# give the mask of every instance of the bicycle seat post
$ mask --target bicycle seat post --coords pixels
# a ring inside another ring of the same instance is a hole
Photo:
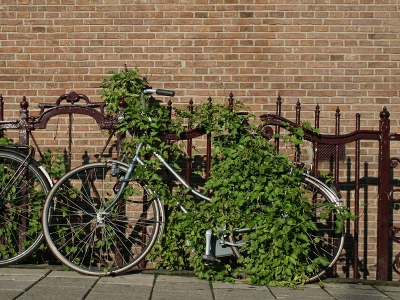
[[[140,95],[142,106],[142,112],[144,113],[146,109],[145,91],[145,90],[150,89],[151,89],[151,87],[147,85],[143,85],[145,86],[142,86],[141,91],[141,95]]]

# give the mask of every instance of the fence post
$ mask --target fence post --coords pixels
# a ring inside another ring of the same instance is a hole
[[[19,140],[20,144],[25,145],[29,145],[28,131],[29,125],[29,114],[28,107],[29,105],[27,101],[25,96],[24,95],[22,101],[20,104],[21,109],[20,110],[19,132]]]
[[[2,94],[0,94],[0,121],[3,121],[4,119],[4,103]]]
[[[0,94],[0,121],[4,121],[4,103],[2,94]],[[4,130],[0,130],[0,137],[4,137]]]
[[[281,113],[282,99],[279,93],[278,95],[276,105],[276,114],[277,116],[281,116]],[[279,151],[279,142],[280,126],[276,125],[275,128],[275,135],[276,133],[278,137],[275,137],[275,148],[278,153]]]
[[[378,168],[379,184],[378,189],[379,193],[377,227],[377,272],[376,276],[378,280],[382,280],[387,281],[389,273],[389,207],[390,179],[389,175],[390,159],[390,121],[389,117],[390,115],[385,106],[380,114],[380,132],[381,130],[379,145],[379,170]]]

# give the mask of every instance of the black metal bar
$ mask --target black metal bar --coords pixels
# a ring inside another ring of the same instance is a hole
[[[358,249],[359,245],[359,217],[358,219],[359,211],[359,200],[360,178],[360,142],[359,140],[355,142],[355,180],[354,213],[356,217],[354,224],[354,234],[353,257],[354,264],[353,269],[353,278],[358,278],[358,268],[359,270],[358,261],[359,253]],[[360,115],[358,112],[356,115],[356,130],[360,130]]]
[[[282,99],[279,93],[278,95],[276,105],[276,116],[281,116],[281,111]],[[275,139],[275,148],[278,153],[279,153],[279,142],[280,126],[276,125],[275,128],[275,132],[278,136]]]
[[[192,168],[192,155],[193,139],[191,138],[187,140],[187,150],[186,169],[186,180],[189,185],[190,185]],[[190,114],[193,114],[193,101],[192,98],[189,102],[188,111],[189,109]],[[190,119],[188,122],[188,129],[190,129],[191,125]]]
[[[314,159],[313,172],[313,176],[316,177],[317,177],[318,167],[317,169],[319,157],[318,152],[318,141],[313,141],[313,152],[314,156],[313,161]],[[318,104],[317,105],[315,109],[315,120],[314,124],[315,128],[319,129],[320,115],[320,108]]]
[[[3,97],[0,93],[0,121],[3,121],[4,119],[4,104]],[[0,137],[4,137],[4,129],[0,129]]]
[[[376,278],[379,280],[388,280],[389,276],[389,219],[389,207],[390,181],[389,171],[390,161],[390,121],[389,117],[390,115],[385,106],[380,114],[380,129],[381,133],[379,147],[379,188],[378,186],[379,194],[378,208],[377,225],[377,269]]]
[[[211,166],[211,146],[212,148],[211,141],[211,134],[209,133],[207,134],[206,151],[206,164],[205,177],[206,181],[209,179]],[[208,104],[210,109],[211,109],[212,103],[212,99],[210,96],[208,99]]]

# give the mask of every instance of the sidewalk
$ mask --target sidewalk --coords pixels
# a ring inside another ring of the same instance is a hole
[[[325,283],[323,288],[316,284],[311,284],[295,289],[287,288],[250,286],[239,282],[234,284],[217,282],[210,283],[191,276],[181,276],[145,273],[133,273],[112,277],[105,277],[101,278],[84,276],[72,271],[61,271],[49,269],[15,268],[1,268],[0,273],[0,299],[74,299],[102,300],[107,299],[161,300],[228,300],[239,299],[243,300],[250,299],[282,299],[286,300],[299,299],[303,300],[310,299],[363,300],[400,299],[400,285],[396,284],[386,285],[370,285],[358,283]]]

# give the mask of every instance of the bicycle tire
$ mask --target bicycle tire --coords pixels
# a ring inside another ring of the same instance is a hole
[[[144,184],[136,180],[129,181],[129,189],[125,189],[123,196],[106,215],[101,215],[102,210],[113,200],[127,170],[126,165],[118,162],[107,162],[105,163],[94,163],[81,166],[69,172],[59,180],[49,194],[44,205],[43,218],[43,224],[45,239],[50,249],[58,260],[66,266],[82,274],[89,275],[113,275],[125,272],[139,263],[148,253],[157,239],[161,221],[158,202],[149,198],[150,192]],[[115,173],[112,177],[111,172]]]
[[[337,207],[341,206],[340,200],[334,192],[325,184],[319,180],[305,173],[303,175],[302,186],[305,190],[311,202],[312,206],[313,219],[319,230],[318,232],[310,231],[308,234],[310,245],[308,261],[310,265],[319,257],[323,257],[329,261],[329,265],[320,265],[316,267],[316,272],[309,275],[308,282],[312,282],[323,277],[330,268],[336,263],[340,256],[344,245],[344,228],[337,228],[335,221],[335,215],[341,212],[337,209],[332,210],[332,206]],[[232,234],[229,237],[229,242],[239,244],[244,236]],[[230,246],[235,256],[239,257],[245,254],[240,251],[240,246]],[[325,212],[323,202],[330,206],[331,214],[321,217],[321,212]]]
[[[47,194],[50,190],[51,184],[48,177],[42,172],[40,164],[32,158],[27,157],[16,151],[8,149],[1,149],[0,152],[0,252],[0,266],[4,266],[17,263],[23,260],[37,250],[44,240],[41,220],[42,208],[46,198]]]

